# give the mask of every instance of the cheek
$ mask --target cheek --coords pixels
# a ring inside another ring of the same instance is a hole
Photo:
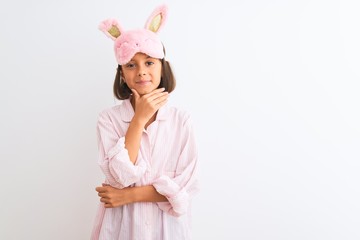
[[[159,78],[160,79],[162,75],[161,67],[157,72],[157,75]]]
[[[133,74],[130,72],[123,72],[123,77],[127,80],[131,80],[133,78]]]
[[[156,77],[156,81],[159,82],[161,81],[161,74],[157,74]]]

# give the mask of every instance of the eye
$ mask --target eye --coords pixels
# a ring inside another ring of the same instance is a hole
[[[154,64],[155,63],[151,61],[147,61],[145,64],[147,65],[145,66],[150,66]]]
[[[127,63],[129,64],[126,64],[126,68],[130,68],[130,69],[135,67],[135,64],[131,63]]]

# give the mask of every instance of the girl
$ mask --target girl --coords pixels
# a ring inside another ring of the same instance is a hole
[[[122,100],[121,104],[105,110],[99,114],[97,127],[99,154],[99,164],[105,176],[105,183],[96,189],[100,198],[100,203],[93,230],[91,239],[116,240],[130,240],[134,239],[145,240],[179,240],[190,239],[190,201],[198,189],[196,178],[197,152],[190,116],[185,112],[167,105],[168,94],[175,89],[175,80],[169,63],[164,59],[165,55],[163,46],[158,36],[158,32],[163,26],[167,17],[167,8],[164,4],[154,10],[147,21],[144,29],[124,31],[116,21],[111,19],[101,23],[99,28],[115,42],[114,46],[115,54],[118,66],[114,84],[114,94],[117,99]]]

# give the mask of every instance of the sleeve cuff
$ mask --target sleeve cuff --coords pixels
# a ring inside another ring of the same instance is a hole
[[[181,189],[178,184],[173,181],[166,175],[163,175],[157,179],[153,184],[153,185],[158,192],[163,195],[167,198],[169,202],[159,202],[158,204],[159,208],[176,217],[182,215],[187,212],[189,203],[189,195],[185,188]]]
[[[131,161],[129,157],[127,149],[125,147],[125,137],[121,137],[118,141],[114,147],[110,149],[103,162],[100,163],[100,167],[105,171],[110,173],[113,177],[113,181],[109,180],[110,185],[115,185],[114,187],[122,188],[127,187],[136,182],[143,176],[145,172],[148,167],[146,163],[143,159],[139,150],[137,160],[134,165]],[[117,183],[113,183],[114,180]]]

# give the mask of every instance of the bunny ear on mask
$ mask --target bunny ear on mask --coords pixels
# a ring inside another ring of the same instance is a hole
[[[124,32],[122,28],[117,21],[118,20],[112,19],[108,19],[101,22],[98,28],[103,32],[110,38],[115,41],[120,35]]]
[[[100,23],[98,27],[105,35],[112,39],[114,43],[114,50],[116,59],[119,65],[123,65],[127,63],[134,57],[136,53],[143,53],[153,58],[163,59],[165,57],[164,48],[162,43],[157,33],[162,29],[167,19],[168,13],[168,7],[164,4],[157,7],[152,13],[146,22],[145,28],[136,29],[132,30],[124,30],[115,19],[108,19]]]
[[[158,33],[163,27],[167,19],[168,12],[168,8],[167,5],[163,4],[164,5],[161,5],[154,10],[146,22],[145,27],[145,29],[147,29],[155,33]]]

